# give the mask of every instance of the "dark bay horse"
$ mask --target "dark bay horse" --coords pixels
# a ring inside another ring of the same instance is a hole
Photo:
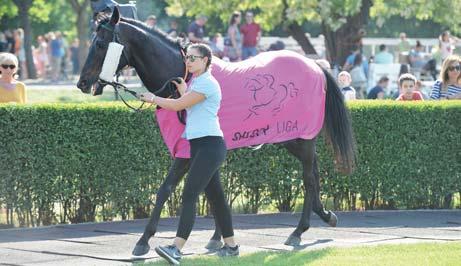
[[[116,41],[124,46],[123,52],[118,65],[118,71],[128,65],[134,67],[147,89],[152,92],[164,97],[169,96],[167,91],[158,92],[164,83],[173,77],[183,77],[186,71],[183,57],[183,48],[178,40],[174,40],[168,37],[162,31],[148,28],[144,23],[120,17],[116,8],[111,18],[100,22],[77,86],[85,93],[90,93],[92,88],[95,95],[102,93],[102,86],[98,86],[99,82],[99,77],[109,42]],[[304,59],[297,57],[296,66],[290,74],[294,76],[304,76],[308,72],[295,70],[307,68],[304,62],[308,62],[308,68],[317,69],[317,76],[321,75],[322,87],[319,92],[323,97],[320,105],[322,114],[321,124],[326,136],[326,140],[332,147],[335,154],[335,161],[342,172],[351,172],[355,162],[355,148],[350,119],[340,91],[332,76],[326,71]],[[325,210],[320,199],[320,180],[315,152],[316,135],[320,134],[317,130],[314,136],[307,138],[294,138],[283,141],[266,142],[282,145],[301,162],[303,169],[303,180],[305,195],[302,214],[297,227],[286,240],[285,244],[295,246],[300,244],[302,234],[310,227],[310,215],[313,210],[322,220],[331,226],[337,226],[337,217],[333,212]],[[252,119],[251,123],[257,123],[263,109],[270,109],[270,118],[287,112],[287,108],[294,108],[301,113],[305,109],[311,108],[309,104],[294,106],[290,106],[285,101],[298,98],[303,87],[310,87],[314,82],[298,83],[292,80],[277,83],[272,77],[257,74],[251,79],[244,81],[242,87],[246,88],[250,98],[255,104],[250,108],[245,109],[245,116],[241,121]],[[137,243],[133,255],[142,255],[148,252],[150,248],[148,242],[156,232],[161,211],[172,190],[188,170],[190,159],[175,157],[169,172],[157,194],[154,210],[142,236]],[[250,64],[249,68],[257,68],[251,64],[259,59],[245,61],[238,63],[228,63],[221,61],[217,58],[213,58],[213,68],[231,68],[238,65]],[[207,247],[216,248],[221,244],[221,234],[217,226],[215,232]],[[223,80],[217,78],[221,85],[223,93],[223,102],[221,109],[231,108],[225,103],[226,86],[222,84]],[[265,90],[270,92],[270,98],[261,94]],[[283,56],[279,62],[292,60]],[[321,97],[316,94],[309,98]],[[228,131],[223,127],[224,135]],[[267,133],[262,131],[258,133]]]

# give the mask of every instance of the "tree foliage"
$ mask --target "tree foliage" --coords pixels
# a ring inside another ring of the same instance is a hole
[[[375,0],[373,7],[370,11],[370,16],[377,19],[379,24],[383,25],[388,18],[394,15],[400,16],[408,19],[414,17],[419,20],[431,20],[456,33],[461,33],[461,18],[459,15],[461,12],[461,1],[444,1],[422,0],[394,0],[390,1],[386,0]]]
[[[34,0],[30,1],[32,5],[29,11],[29,15],[32,21],[37,22],[48,22],[50,18],[49,15],[54,6],[56,0],[44,1],[46,0]],[[14,17],[18,16],[18,8],[15,2],[19,3],[25,1],[5,0],[0,0],[0,17],[14,18]]]
[[[334,30],[339,29],[346,21],[347,17],[352,16],[358,13],[362,7],[362,0],[285,0],[289,7],[285,10],[287,21],[283,15],[284,8],[282,0],[277,1],[257,0],[228,0],[224,1],[208,0],[199,1],[191,0],[165,0],[168,4],[167,11],[168,15],[177,16],[185,15],[191,17],[197,14],[205,14],[211,16],[217,15],[223,22],[227,22],[231,14],[235,10],[250,10],[257,11],[258,15],[256,19],[266,31],[273,29],[276,25],[284,24],[294,21],[301,23],[306,21],[318,23],[325,23]],[[385,21],[393,15],[397,15],[406,18],[411,18],[415,17],[419,20],[432,20],[445,26],[454,32],[461,32],[460,26],[461,22],[459,15],[461,12],[461,1],[406,0],[374,0],[370,12],[370,17],[376,19],[380,25],[384,25]]]
[[[343,28],[366,27],[369,18],[376,20],[378,26],[384,26],[387,19],[393,16],[400,16],[408,19],[413,18],[420,20],[432,20],[456,33],[461,32],[461,16],[461,1],[406,0],[286,0],[271,1],[263,0],[228,0],[224,1],[206,0],[201,1],[189,0],[165,0],[168,4],[167,13],[174,16],[185,15],[191,17],[197,14],[205,14],[211,17],[217,16],[225,24],[234,10],[253,10],[257,15],[255,19],[262,27],[265,32],[269,31],[280,25],[289,31],[291,25],[301,25],[306,22],[321,24],[323,33],[326,37],[341,38],[345,39],[330,41],[330,43],[337,44],[355,38],[354,36],[344,36],[357,34],[353,31],[348,31]],[[362,25],[349,25],[356,22],[365,23]],[[343,34],[332,34],[342,29]],[[367,13],[367,5],[371,5]],[[356,15],[361,19],[353,19]],[[348,49],[346,46],[339,49]]]

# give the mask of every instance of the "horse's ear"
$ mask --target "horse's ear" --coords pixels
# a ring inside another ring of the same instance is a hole
[[[115,6],[111,17],[110,22],[111,25],[115,25],[119,23],[120,19],[120,14],[119,10],[117,6]]]

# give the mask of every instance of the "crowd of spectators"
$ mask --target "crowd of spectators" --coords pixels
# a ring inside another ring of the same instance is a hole
[[[384,99],[389,98],[401,100],[446,99],[460,98],[461,91],[459,59],[454,53],[455,45],[460,40],[446,31],[439,35],[439,45],[428,52],[418,39],[413,47],[405,33],[401,33],[399,42],[391,52],[385,44],[379,45],[379,51],[368,58],[363,54],[363,48],[360,42],[354,45],[343,66],[339,69],[337,79],[346,100],[361,99]],[[186,32],[179,32],[177,21],[173,19],[169,23],[169,28],[164,31],[171,37],[186,37],[192,42],[197,43],[201,42],[209,44],[214,55],[227,61],[236,62],[255,56],[262,51],[260,42],[261,38],[261,27],[255,22],[253,12],[249,11],[245,12],[245,20],[242,24],[241,12],[236,11],[230,16],[226,34],[214,33],[207,38],[206,25],[208,18],[203,15],[198,15],[189,25]],[[37,37],[32,47],[33,59],[39,78],[47,79],[53,82],[68,79],[70,75],[78,75],[80,63],[78,54],[79,40],[75,38],[69,46],[66,36],[57,30]],[[21,28],[13,30],[6,30],[0,33],[0,53],[12,53],[18,60],[14,75],[20,80],[28,78],[24,45],[24,32]],[[375,87],[371,86],[370,65],[400,64],[400,72],[396,81],[397,85],[397,90],[389,92],[390,80],[388,76],[384,75],[376,79]],[[421,80],[423,76],[433,81],[433,87],[430,94],[421,90],[422,84]],[[151,14],[144,22],[151,28],[157,28],[157,18]],[[278,41],[270,45],[269,50],[280,50],[285,48],[284,42]]]
[[[205,25],[207,21],[207,17],[203,15],[198,15],[194,21],[189,26],[187,30],[188,39],[192,42],[206,42],[212,49],[213,54],[218,57],[227,61],[236,62],[255,56],[260,52],[261,27],[254,20],[254,13],[248,10],[245,14],[245,22],[242,24],[241,12],[235,10],[232,14],[229,20],[227,30],[224,36],[220,33],[214,33],[206,40]]]
[[[79,66],[78,55],[78,51],[79,39],[73,40],[70,46],[68,43],[66,37],[63,33],[57,31],[55,32],[49,32],[43,35],[38,35],[32,46],[32,51],[33,61],[39,78],[47,79],[54,82],[56,81],[68,79],[70,75],[77,75]],[[0,33],[0,53],[8,52],[15,55],[18,59],[19,64],[17,72],[19,79],[23,80],[28,78],[24,45],[24,31],[20,28],[13,30],[6,30]]]
[[[367,58],[362,52],[362,48],[358,45],[354,46],[350,54],[346,59],[337,77],[338,83],[342,89],[346,100],[355,99],[393,99],[406,101],[411,100],[438,99],[456,99],[461,98],[461,76],[459,56],[454,54],[455,44],[460,40],[453,36],[447,31],[439,35],[439,44],[430,51],[432,52],[427,52],[421,42],[418,39],[413,47],[409,41],[405,33],[400,33],[400,42],[395,46],[394,54],[388,51],[388,47],[384,44],[379,45],[379,52]],[[396,80],[397,90],[393,91],[389,91],[390,81],[388,76],[384,75],[378,78],[375,87],[370,86],[372,81],[370,75],[370,66],[378,66],[383,64],[387,67],[394,67],[399,64],[400,71]],[[422,91],[423,79],[430,82],[432,85],[429,92]],[[351,93],[356,94],[351,97]]]

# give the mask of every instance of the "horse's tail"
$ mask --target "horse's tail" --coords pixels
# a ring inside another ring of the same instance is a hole
[[[343,96],[336,82],[330,73],[326,70],[322,68],[326,78],[326,95],[325,114],[324,127],[326,135],[326,143],[328,143],[332,146],[338,168],[341,172],[348,173],[352,173],[355,163],[356,155],[355,142],[349,113],[346,108]]]

